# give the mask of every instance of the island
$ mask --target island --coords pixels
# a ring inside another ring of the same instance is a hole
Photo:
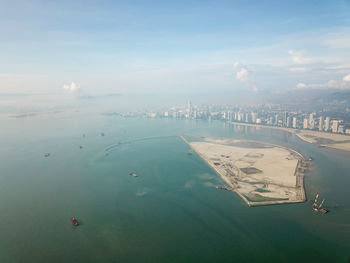
[[[307,168],[308,163],[302,155],[294,150],[279,146],[260,142],[229,139],[223,139],[203,137],[196,137],[184,135],[181,138],[217,173],[228,186],[218,186],[217,188],[236,192],[249,206],[255,206],[303,202],[306,200],[303,182],[304,173]]]

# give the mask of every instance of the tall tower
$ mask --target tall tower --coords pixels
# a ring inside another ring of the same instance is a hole
[[[323,122],[323,116],[320,116],[319,119],[319,126],[318,127],[319,131],[322,131],[323,129],[324,122],[323,124],[324,120]]]
[[[274,125],[277,126],[278,125],[279,115],[277,114],[275,114],[275,121]]]
[[[190,100],[188,102],[187,108],[188,112],[192,112],[192,104]]]
[[[257,123],[256,122],[257,117],[255,112],[251,112],[251,120],[253,123]]]
[[[337,133],[338,131],[339,121],[337,120],[333,120],[332,123],[332,131],[333,133]]]
[[[308,129],[308,123],[309,123],[307,118],[304,118],[303,123],[303,129]]]
[[[314,129],[315,127],[314,113],[311,113],[309,117],[309,127],[310,129]]]
[[[288,113],[289,112],[285,111],[283,117],[283,121],[282,126],[287,126],[288,127],[287,121],[288,119]]]
[[[325,122],[324,130],[327,131],[329,131],[330,127],[330,117],[326,117]]]

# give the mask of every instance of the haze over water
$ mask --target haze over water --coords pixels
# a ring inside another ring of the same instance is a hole
[[[348,221],[350,214],[349,169],[349,153],[325,148],[318,148],[282,131],[238,126],[217,122],[153,119],[125,118],[75,112],[69,114],[61,113],[50,116],[2,119],[2,130],[0,156],[0,262],[229,262],[233,261],[240,262],[347,262],[350,258],[350,225]],[[235,193],[219,190],[214,187],[224,183],[195,153],[188,155],[191,150],[178,136],[185,133],[207,136],[263,141],[290,147],[314,158],[313,170],[305,176],[306,195],[312,199],[319,190],[331,213],[324,215],[313,211],[310,203],[257,207],[248,207]],[[73,215],[81,221],[81,226],[74,228],[68,220]],[[137,172],[139,178],[130,177],[129,172]],[[120,145],[107,151],[108,147],[120,143]],[[46,152],[52,153],[49,157],[43,157]]]

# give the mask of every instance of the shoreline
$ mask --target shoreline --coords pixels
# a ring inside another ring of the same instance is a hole
[[[331,133],[309,130],[304,130],[282,127],[270,126],[266,125],[249,123],[246,123],[230,121],[229,123],[236,125],[252,127],[272,129],[284,131],[288,132],[295,135],[300,139],[311,144],[317,145],[321,147],[325,147],[339,150],[350,151],[350,136],[342,134]],[[331,143],[322,143],[317,141],[320,140],[331,140]],[[310,136],[308,137],[305,136]]]
[[[196,152],[203,161],[217,174],[218,174],[221,179],[228,185],[232,188],[231,192],[232,191],[236,193],[249,207],[258,206],[274,205],[292,203],[301,203],[306,201],[306,196],[304,182],[304,172],[300,172],[299,168],[302,168],[302,164],[306,161],[303,155],[295,150],[280,146],[266,143],[263,144],[268,145],[272,145],[270,146],[281,148],[290,152],[292,152],[298,156],[298,161],[293,174],[296,177],[295,188],[300,188],[300,195],[299,199],[293,200],[279,200],[257,201],[249,201],[247,197],[238,190],[240,188],[239,183],[230,181],[228,177],[224,175],[224,171],[219,172],[219,168],[214,166],[209,162],[207,157],[204,156],[197,150],[184,138],[184,135],[180,135],[181,139],[195,152]],[[248,142],[254,142],[253,140]]]

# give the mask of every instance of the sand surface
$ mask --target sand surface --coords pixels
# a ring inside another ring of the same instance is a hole
[[[250,206],[301,202],[306,201],[303,186],[303,173],[301,168],[305,162],[303,157],[295,151],[274,145],[257,142],[233,140],[227,139],[203,138],[203,141],[196,141],[192,142],[183,138],[200,157],[205,160],[236,193]]]
[[[338,149],[348,151],[350,151],[350,136],[348,135],[334,133],[314,131],[312,130],[301,130],[290,128],[271,126],[257,124],[253,124],[236,122],[231,122],[238,125],[255,127],[262,128],[268,128],[277,129],[289,132],[295,134],[301,139],[307,142],[320,145],[320,146]]]
[[[343,150],[350,151],[350,136],[346,135],[330,133],[320,132],[314,131],[302,130],[295,134],[299,137],[299,138],[310,143],[319,144],[317,145]]]

